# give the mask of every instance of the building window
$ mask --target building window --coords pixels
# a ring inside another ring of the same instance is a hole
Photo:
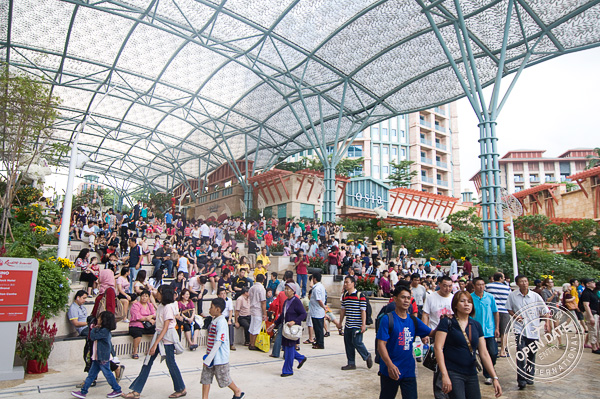
[[[379,165],[374,165],[373,168],[373,177],[378,178],[380,177],[380,169]]]
[[[397,161],[398,153],[398,148],[395,146],[393,146],[392,149],[392,159],[395,161]]]
[[[524,175],[519,174],[515,174],[514,177],[514,182],[516,183],[520,183],[524,181],[523,176]]]
[[[373,127],[371,128],[372,138],[374,140],[378,140],[380,139],[379,132],[379,128],[377,127]]]
[[[380,153],[380,149],[378,145],[374,145],[373,148],[373,156],[374,158],[378,158]]]
[[[553,174],[546,174],[545,177],[545,182],[550,182],[555,180]]]
[[[361,131],[357,134],[356,138],[363,138],[363,131]]]
[[[406,138],[406,134],[404,130],[401,129],[400,132],[402,139],[405,139]]]
[[[406,149],[404,148],[401,149],[402,158],[403,160],[406,159]]]
[[[381,129],[382,137],[382,141],[389,141],[388,130],[387,128],[383,128]]]
[[[530,174],[529,178],[530,182],[539,182],[539,178],[537,174]]]
[[[392,139],[395,139],[393,140],[397,139],[397,130],[395,129],[391,129],[391,133]]]
[[[333,154],[334,150],[334,146],[327,146],[326,149],[328,155],[329,155]]]
[[[423,177],[427,177],[427,172],[424,170],[421,171],[421,176]]]
[[[312,156],[313,155],[313,151],[314,150],[310,149],[308,151],[308,156]]]
[[[387,157],[385,158],[389,157],[389,146],[383,146],[382,149],[382,157]]]
[[[348,147],[347,157],[362,157],[362,153],[363,149],[362,145],[352,145]]]
[[[353,171],[349,173],[349,177],[354,177],[361,176],[363,172],[363,169],[361,165],[360,167],[356,167]]]
[[[382,169],[382,177],[383,179],[387,179],[389,175],[389,167],[387,166],[383,166]]]

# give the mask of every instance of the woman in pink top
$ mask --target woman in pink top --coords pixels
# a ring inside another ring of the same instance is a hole
[[[200,326],[195,321],[195,316],[196,312],[195,307],[195,303],[190,300],[190,291],[187,289],[183,289],[180,294],[178,300],[179,315],[175,316],[179,330],[179,334],[181,334],[181,330],[183,330],[190,349],[191,351],[195,350],[198,346],[195,342],[195,333],[200,330]]]
[[[129,280],[129,276],[130,272],[129,267],[124,266],[121,270],[120,275],[117,279],[116,284],[117,297],[121,302],[125,310],[129,309],[129,304],[137,298],[137,294],[133,293],[129,293],[129,289],[130,285]]]
[[[156,312],[154,306],[150,301],[150,292],[143,289],[139,297],[140,300],[133,303],[131,307],[130,314],[129,333],[133,338],[133,344],[132,359],[139,359],[138,350],[143,334],[155,334]]]

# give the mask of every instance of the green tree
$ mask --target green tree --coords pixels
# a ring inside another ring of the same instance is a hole
[[[471,207],[466,210],[458,211],[452,214],[447,217],[447,223],[451,225],[454,231],[459,232],[465,232],[469,234],[474,235],[479,237],[482,233],[481,223],[482,219],[476,214],[476,207]]]
[[[323,164],[319,158],[313,157],[303,157],[299,160],[294,162],[282,162],[274,166],[278,169],[291,171],[294,172],[305,169],[320,171],[324,171]],[[351,175],[355,170],[363,165],[364,157],[358,158],[342,158],[336,167],[336,174],[347,177]],[[331,155],[327,158],[331,160],[332,156]]]
[[[93,190],[84,190],[80,194],[73,197],[73,207],[77,207],[81,206],[85,203],[87,203],[93,208],[99,207],[100,199],[102,200],[102,207],[112,206],[116,196],[114,191],[109,189],[103,188]]]
[[[526,215],[520,216],[514,219],[514,223],[515,229],[529,236],[529,241],[535,244],[545,241],[544,231],[548,225],[552,224],[551,219],[544,215],[538,214],[536,215]]]
[[[51,95],[50,86],[28,75],[10,72],[8,66],[2,65],[0,72],[0,129],[2,133],[0,151],[3,173],[0,177],[6,184],[4,194],[0,200],[2,215],[0,222],[0,234],[5,244],[11,205],[23,177],[29,170],[32,165],[40,161],[41,154],[48,159],[52,159],[60,151],[64,151],[64,146],[52,142],[52,127],[59,114],[57,110],[60,101],[58,97]]]
[[[411,171],[411,166],[415,161],[402,160],[398,163],[390,162],[391,169],[392,167],[392,172],[389,176],[390,185],[397,187],[409,187],[411,183],[413,178],[417,175],[417,171]]]
[[[590,169],[596,166],[600,165],[600,147],[599,147],[594,148],[595,154],[586,156],[587,159],[588,157],[588,161],[585,169]]]

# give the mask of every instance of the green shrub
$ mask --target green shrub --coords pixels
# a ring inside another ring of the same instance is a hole
[[[70,290],[69,282],[63,271],[61,266],[54,260],[47,259],[45,260],[40,260],[36,288],[34,308],[34,312],[39,311],[45,318],[50,318],[65,310],[69,300]]]

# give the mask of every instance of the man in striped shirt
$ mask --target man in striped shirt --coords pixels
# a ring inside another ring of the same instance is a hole
[[[505,282],[504,273],[498,272],[493,275],[493,282],[487,284],[486,291],[494,297],[499,315],[499,327],[501,339],[501,349],[498,357],[506,357],[507,337],[505,333],[506,328],[510,320],[510,316],[506,307],[506,302],[511,291],[510,287]]]
[[[344,280],[344,293],[342,296],[340,316],[340,326],[345,320],[344,335],[344,342],[348,364],[340,369],[345,370],[352,370],[356,369],[355,358],[355,351],[358,351],[359,354],[366,363],[369,370],[373,365],[373,361],[371,355],[366,348],[363,342],[363,334],[366,330],[366,320],[367,300],[363,293],[359,293],[355,288],[355,278],[352,276],[346,276]]]

